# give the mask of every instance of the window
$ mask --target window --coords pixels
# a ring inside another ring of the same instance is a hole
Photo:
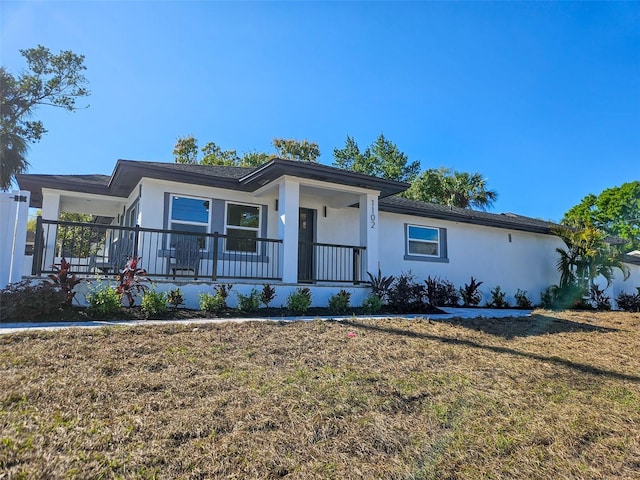
[[[225,230],[227,237],[225,250],[229,252],[235,252],[258,253],[257,237],[260,231],[261,213],[261,206],[227,203],[226,210],[226,219]]]
[[[439,257],[439,229],[435,228],[424,227],[413,225],[407,225],[407,251],[409,255],[418,255]]]
[[[171,196],[170,230],[189,232],[207,233],[209,228],[210,220],[210,201],[206,199],[192,197],[178,196]],[[197,236],[198,242],[201,248],[205,247],[205,236]],[[186,236],[173,234],[171,240],[172,245],[181,238],[175,238]]]
[[[405,254],[404,259],[406,260],[448,263],[447,252],[447,232],[445,228],[430,227],[415,225],[405,224]]]

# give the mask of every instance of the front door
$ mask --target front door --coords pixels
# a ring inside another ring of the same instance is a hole
[[[314,250],[313,243],[315,239],[314,225],[315,223],[315,210],[304,208],[300,208],[299,213],[299,245],[298,249],[299,254],[298,263],[298,282],[312,282],[314,279]]]

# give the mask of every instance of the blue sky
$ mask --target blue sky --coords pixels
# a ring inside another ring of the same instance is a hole
[[[192,133],[202,146],[212,140],[225,149],[274,152],[270,141],[275,137],[315,140],[321,148],[321,163],[333,163],[332,149],[342,147],[348,134],[364,149],[382,132],[413,160],[420,160],[423,169],[442,166],[483,174],[499,196],[492,212],[510,212],[555,221],[585,196],[640,178],[640,2],[259,2],[155,1],[107,2],[1,1],[0,6],[0,63],[16,75],[25,65],[18,50],[42,44],[56,53],[64,48],[85,55],[91,96],[85,101],[91,106],[74,114],[42,106],[37,112],[49,133],[29,151],[30,173],[111,173],[117,159],[173,161],[172,148],[178,138]]]

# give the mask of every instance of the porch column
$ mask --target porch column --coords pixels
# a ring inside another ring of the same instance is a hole
[[[282,279],[284,283],[297,283],[298,278],[298,236],[299,206],[300,186],[299,182],[293,180],[285,177],[279,186],[279,197],[278,201],[279,217],[278,229],[279,237],[283,242],[282,247],[281,259],[282,271]]]
[[[41,266],[40,267],[48,271],[55,262],[57,230],[57,225],[45,225],[44,230],[45,252]],[[60,194],[56,193],[49,193],[43,192],[42,207],[42,218],[45,220],[59,220],[60,208]]]
[[[366,247],[365,255],[363,260],[364,268],[364,273],[369,272],[376,275],[379,263],[379,227],[378,204],[378,195],[368,193],[360,195],[359,204],[360,245]]]

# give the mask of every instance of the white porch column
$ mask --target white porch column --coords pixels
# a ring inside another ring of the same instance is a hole
[[[46,242],[45,249],[46,254],[43,258],[43,261],[41,267],[44,269],[50,269],[50,266],[54,264],[56,252],[56,248],[57,226],[53,225],[47,225],[44,229],[44,241]],[[58,220],[60,212],[60,194],[43,192],[42,207],[42,216],[43,220]]]
[[[286,283],[297,283],[298,278],[298,233],[299,211],[300,183],[285,177],[279,186],[279,201],[278,199],[279,219],[278,228],[279,238],[283,240],[281,257],[282,259],[282,280]]]
[[[363,260],[364,264],[364,273],[369,272],[376,275],[379,263],[379,228],[378,205],[378,195],[369,193],[360,195],[359,203],[360,245],[366,247],[365,256]]]

